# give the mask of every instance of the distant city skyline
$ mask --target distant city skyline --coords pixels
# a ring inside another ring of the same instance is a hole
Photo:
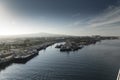
[[[95,35],[116,36],[120,36],[120,0],[0,0],[0,35],[17,35],[24,34],[39,33],[43,32],[43,33],[62,34],[70,35],[83,36]]]

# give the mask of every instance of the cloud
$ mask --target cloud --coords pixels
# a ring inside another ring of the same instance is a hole
[[[71,27],[75,27],[74,30],[75,33],[76,31],[76,34],[91,35],[97,34],[102,35],[120,35],[119,29],[120,31],[120,25],[119,27],[120,23],[120,5],[118,6],[110,6],[106,9],[101,12],[100,14],[93,16],[88,17],[81,19],[79,19],[79,20],[72,23],[71,22]]]
[[[120,6],[115,6],[117,7],[113,6],[109,6],[104,12],[95,18],[90,20],[89,22],[88,20],[88,26],[93,27],[98,27],[107,25],[114,24],[120,22]]]
[[[93,28],[97,27],[108,26],[109,28],[109,25],[119,23],[120,21],[120,5],[118,6],[112,6],[114,5],[110,6],[102,12],[95,17],[91,18],[92,17],[88,18],[84,18],[86,19],[76,21],[72,23],[74,27],[76,26],[89,27],[93,27]],[[78,14],[77,15],[78,17]]]

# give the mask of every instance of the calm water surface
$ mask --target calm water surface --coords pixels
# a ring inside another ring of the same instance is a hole
[[[87,46],[80,50],[75,52],[71,52],[69,53],[65,52],[63,53],[59,52],[59,50],[54,48],[56,44],[52,46],[49,47],[45,50],[40,51],[38,56],[29,61],[25,64],[13,64],[0,71],[0,80],[116,80],[117,73],[120,66],[120,40],[113,40],[107,41],[103,41],[94,45]]]

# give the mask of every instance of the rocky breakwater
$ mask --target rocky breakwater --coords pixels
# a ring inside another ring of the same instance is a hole
[[[56,45],[55,49],[56,48],[57,48],[61,49],[59,50],[63,52],[66,51],[75,51],[79,49],[83,48],[83,46],[78,44],[74,42],[67,41],[66,43],[65,41],[65,44]]]
[[[64,44],[56,45],[55,49],[56,48],[59,48],[61,52],[62,51],[75,51],[84,47],[85,46],[91,45],[92,44],[96,44],[97,42],[101,42],[103,40],[109,40],[120,39],[117,37],[112,37],[108,36],[110,37],[107,37],[103,36],[105,37],[99,36],[93,36],[89,37],[87,36],[85,37],[73,37],[67,38],[64,42],[66,43]]]
[[[39,51],[48,47],[49,46],[54,44],[54,42],[48,42],[38,45],[33,46],[25,48],[26,49],[16,49],[4,50],[0,51],[0,66],[4,65],[8,65],[8,63],[25,63],[29,60],[37,55],[38,55]]]

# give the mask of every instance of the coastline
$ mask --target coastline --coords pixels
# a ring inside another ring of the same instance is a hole
[[[25,53],[20,53],[18,49],[15,54],[15,51],[10,51],[13,52],[13,53],[6,57],[2,58],[1,57],[0,64],[1,67],[6,66],[9,64],[14,63],[25,63],[39,54],[39,51],[45,49],[50,46],[54,44],[56,42],[48,42],[44,43],[40,45],[32,46],[28,48],[23,51]],[[19,53],[19,54],[18,55],[18,53]]]
[[[64,38],[56,38],[45,40],[47,39],[41,40],[44,41],[44,42],[38,45],[38,44],[26,47],[21,49],[22,48],[11,49],[0,51],[0,67],[10,65],[8,64],[15,63],[23,63],[23,64],[25,63],[34,57],[38,55],[39,51],[47,48],[47,47],[52,45],[58,42],[66,42],[66,44],[59,48],[61,52],[62,51],[75,51],[79,49],[81,49],[84,47],[82,46],[94,44],[99,41],[104,40],[110,40],[117,39],[117,37],[105,37],[97,36],[93,36],[91,37],[67,37],[63,39]],[[34,44],[29,41],[31,40],[25,40],[25,44],[27,45],[30,44]],[[9,45],[8,46],[9,48]]]

